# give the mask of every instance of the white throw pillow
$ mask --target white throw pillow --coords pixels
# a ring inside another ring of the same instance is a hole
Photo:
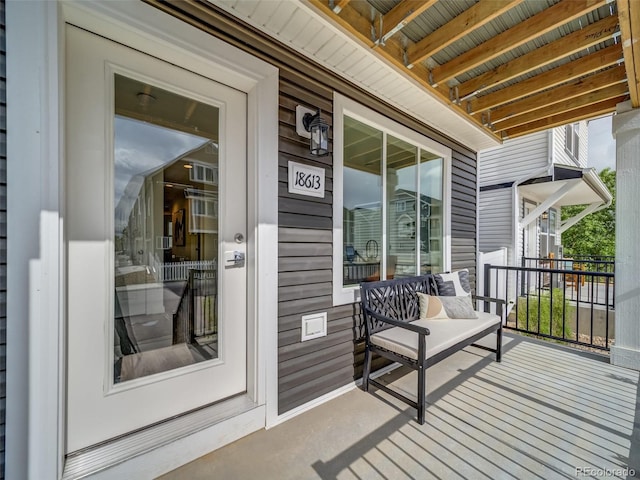
[[[471,289],[469,279],[469,273],[468,269],[461,270],[448,273],[444,273],[434,274],[433,276],[437,289],[438,296],[458,296],[471,295]]]
[[[471,297],[467,295],[455,296],[434,296],[422,293],[417,293],[419,301],[420,311],[420,319],[473,319],[478,318],[471,301]]]

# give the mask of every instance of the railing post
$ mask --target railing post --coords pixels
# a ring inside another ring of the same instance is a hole
[[[484,297],[491,297],[490,273],[491,266],[490,264],[484,264]],[[483,302],[484,306],[483,311],[488,312],[489,305],[488,302]],[[496,286],[496,292],[497,290],[497,284]]]

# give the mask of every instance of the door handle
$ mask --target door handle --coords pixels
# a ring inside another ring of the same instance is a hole
[[[225,268],[237,268],[244,267],[245,261],[245,253],[238,250],[232,251],[225,251]]]

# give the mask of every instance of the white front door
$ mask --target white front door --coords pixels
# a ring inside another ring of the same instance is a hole
[[[66,45],[66,198],[68,358],[67,395],[67,452],[76,451],[246,391],[247,387],[247,346],[245,240],[247,235],[246,170],[246,94],[80,29],[68,25]]]

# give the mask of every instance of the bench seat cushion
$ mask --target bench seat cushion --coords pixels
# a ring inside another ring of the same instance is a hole
[[[500,317],[494,314],[482,312],[476,312],[479,318],[473,319],[428,320],[417,320],[411,323],[428,328],[431,332],[426,337],[426,351],[428,357],[433,356],[465,339],[483,331],[493,325],[498,325],[501,321]],[[397,327],[394,327],[371,335],[371,343],[404,356],[417,360],[418,354],[418,333]]]

